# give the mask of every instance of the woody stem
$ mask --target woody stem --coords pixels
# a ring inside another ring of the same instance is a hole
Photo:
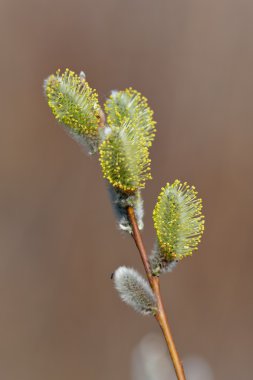
[[[148,258],[138,226],[136,219],[135,213],[133,207],[129,206],[127,210],[129,220],[131,224],[132,228],[132,236],[135,242],[137,248],[139,252],[147,275],[148,280],[157,300],[157,311],[155,317],[160,326],[161,329],[167,344],[177,377],[178,380],[186,380],[182,363],[181,361],[174,342],[171,331],[165,311],[161,295],[160,288],[160,284],[159,277],[153,275]]]

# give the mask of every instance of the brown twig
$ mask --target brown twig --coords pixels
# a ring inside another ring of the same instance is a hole
[[[147,254],[141,236],[136,219],[135,214],[133,207],[128,207],[128,215],[130,222],[132,226],[132,235],[136,245],[141,257],[149,282],[155,294],[157,301],[158,310],[155,317],[158,322],[160,326],[167,344],[170,354],[175,370],[178,380],[186,380],[183,367],[173,339],[162,301],[160,289],[159,277],[153,275],[151,269]]]

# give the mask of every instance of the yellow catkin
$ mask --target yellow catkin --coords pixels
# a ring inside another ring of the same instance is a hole
[[[59,122],[67,127],[74,133],[91,138],[96,138],[98,135],[99,117],[100,107],[98,101],[98,96],[95,90],[91,88],[86,80],[68,69],[66,69],[62,74],[59,69],[55,74],[48,77],[45,82],[45,91],[48,101],[48,103],[54,115]]]
[[[154,225],[156,230],[159,247],[164,259],[173,260],[180,260],[185,257],[192,255],[192,252],[197,249],[204,230],[204,218],[201,211],[202,209],[202,200],[197,197],[197,193],[194,186],[190,186],[186,183],[181,183],[178,179],[172,184],[167,184],[162,190],[158,198],[153,214]]]
[[[104,177],[110,182],[113,187],[117,188],[123,192],[133,193],[139,189],[144,188],[146,180],[151,179],[150,168],[150,164],[149,151],[141,134],[141,132],[133,128],[131,122],[126,122],[120,127],[114,127],[111,132],[111,133],[101,145],[99,149],[100,153],[100,161]]]

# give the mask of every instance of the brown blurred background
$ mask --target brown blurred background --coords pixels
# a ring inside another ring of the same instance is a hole
[[[0,207],[0,380],[107,380],[131,380],[131,352],[145,334],[159,331],[154,321],[137,315],[120,301],[112,286],[109,274],[121,264],[130,265],[143,271],[132,239],[118,232],[97,160],[88,158],[56,123],[44,99],[42,88],[43,79],[60,67],[86,71],[90,85],[98,89],[103,102],[112,89],[122,89],[130,85],[142,92],[149,100],[158,123],[157,137],[152,149],[152,171],[154,179],[144,190],[146,214],[144,235],[147,247],[151,250],[154,236],[151,215],[159,190],[166,182],[179,178],[195,184],[204,200],[206,231],[198,254],[186,260],[171,274],[162,278],[162,287],[169,316],[180,353],[199,355],[209,363],[216,379],[252,379],[253,334],[252,329],[253,306],[252,301],[252,196],[253,42],[253,2],[249,0],[124,0],[50,0],[37,1],[0,0],[1,78]]]

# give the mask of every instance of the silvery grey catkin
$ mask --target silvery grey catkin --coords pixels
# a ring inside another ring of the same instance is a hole
[[[113,276],[115,287],[119,293],[120,296],[123,301],[134,308],[138,312],[144,315],[156,314],[157,304],[155,296],[150,286],[147,281],[143,279],[139,273],[133,269],[122,266],[115,271]]]

